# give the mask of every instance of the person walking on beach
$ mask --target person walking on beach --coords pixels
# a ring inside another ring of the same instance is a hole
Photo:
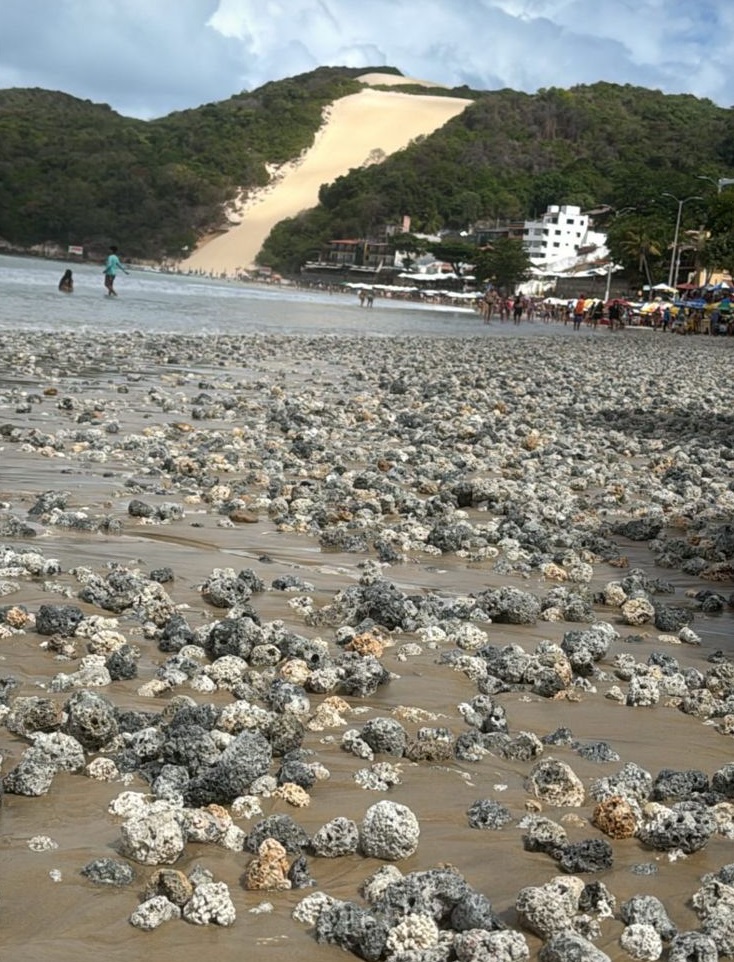
[[[60,280],[58,286],[58,291],[65,293],[73,293],[73,273],[71,269],[67,269]]]
[[[117,254],[118,248],[114,245],[109,248],[110,252],[105,262],[104,275],[104,282],[108,296],[117,296],[117,292],[114,289],[114,283],[117,273],[121,271],[127,274],[128,270],[123,266]]]
[[[584,318],[585,312],[585,300],[582,294],[577,300],[573,308],[573,330],[577,331],[581,329],[581,324]]]

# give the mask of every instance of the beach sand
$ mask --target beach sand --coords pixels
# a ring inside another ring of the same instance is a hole
[[[241,213],[241,222],[224,233],[210,239],[181,264],[182,271],[193,270],[216,274],[233,274],[250,269],[266,238],[277,223],[317,205],[319,189],[349,171],[405,148],[416,137],[431,134],[465,109],[472,101],[442,96],[414,95],[370,89],[339,99],[326,110],[324,124],[317,134],[313,145],[304,155],[277,174],[269,186],[252,192]],[[389,75],[364,75],[381,84]],[[414,82],[400,77],[403,82]]]
[[[206,601],[201,588],[216,569],[253,570],[268,586],[250,601],[274,638],[322,639],[333,659],[344,654],[336,633],[348,615],[320,625],[306,616],[334,603],[338,591],[367,586],[377,550],[357,543],[381,538],[403,559],[381,569],[396,598],[462,600],[498,585],[544,596],[557,587],[594,594],[638,568],[673,585],[676,594],[656,596],[656,602],[694,608],[690,593],[708,587],[729,594],[732,582],[711,583],[657,564],[649,544],[618,539],[627,566],[613,566],[576,541],[618,518],[646,516],[665,501],[670,538],[695,537],[697,519],[716,518],[712,490],[726,503],[731,444],[726,396],[710,388],[730,369],[732,342],[633,334],[489,339],[221,337],[37,334],[2,335],[0,540],[32,560],[30,572],[6,562],[0,578],[5,603],[37,615],[43,605],[78,606],[138,650],[138,675],[93,689],[127,713],[146,711],[155,725],[183,698],[223,708],[236,699],[231,689],[197,690],[183,671],[156,696],[149,689],[174,654],[158,649],[158,631],[129,605],[116,613],[78,597],[83,585],[127,571],[172,571],[163,587],[193,630],[227,618],[228,610]],[[331,774],[309,790],[310,806],[297,809],[273,794],[259,798],[264,814],[289,815],[310,834],[338,815],[360,822],[369,806],[386,798],[409,807],[421,822],[419,849],[397,865],[404,874],[451,863],[515,930],[515,900],[521,887],[546,883],[561,871],[549,853],[524,851],[522,821],[534,799],[525,780],[535,761],[493,750],[476,761],[375,756],[399,770],[400,783],[382,791],[364,790],[354,777],[371,762],[339,747],[344,732],[377,717],[399,720],[413,740],[424,726],[446,729],[452,738],[472,732],[460,708],[477,697],[478,657],[467,628],[485,632],[490,644],[533,650],[589,623],[550,620],[527,624],[463,622],[457,617],[432,619],[431,631],[380,630],[390,681],[365,697],[347,694],[337,727],[307,729],[302,747]],[[92,859],[120,857],[121,820],[107,806],[123,791],[150,793],[150,784],[136,772],[105,783],[80,772],[58,772],[47,795],[6,794],[3,803],[3,945],[6,958],[35,962],[123,962],[149,954],[159,962],[175,962],[186,952],[232,962],[255,950],[274,962],[357,958],[332,945],[315,945],[312,930],[290,918],[293,907],[312,890],[245,891],[240,880],[252,854],[191,840],[174,867],[188,873],[199,864],[227,883],[239,916],[233,930],[169,922],[150,935],[127,923],[154,868],[132,862],[136,882],[125,888],[93,885],[78,873]],[[701,646],[682,644],[648,624],[625,625],[619,607],[595,602],[593,616],[614,626],[617,636],[600,662],[561,697],[541,697],[526,684],[507,685],[492,699],[506,711],[511,736],[569,729],[573,739],[544,749],[574,769],[588,794],[578,808],[543,806],[543,814],[564,827],[573,842],[604,837],[591,823],[593,783],[633,761],[649,771],[700,769],[710,776],[731,758],[731,737],[705,719],[682,712],[669,694],[650,707],[632,707],[604,695],[629,683],[616,672],[621,658],[644,667],[653,650],[705,674],[717,649],[731,656],[732,612],[694,613]],[[721,832],[689,857],[652,849],[635,837],[613,840],[614,867],[582,880],[603,882],[617,899],[615,918],[602,919],[596,943],[612,959],[621,960],[619,904],[637,893],[658,895],[681,930],[700,925],[689,901],[702,876],[733,860],[730,811],[719,809]],[[58,683],[60,673],[72,675],[102,636],[52,637],[28,626],[10,631],[0,618],[0,677],[16,683],[2,689],[12,710],[16,699],[41,697],[63,706],[80,688]],[[320,891],[362,904],[358,887],[383,862],[357,854],[307,860]],[[512,820],[498,832],[471,829],[465,813],[480,798],[506,805]],[[555,582],[527,563],[546,530],[558,541]],[[0,727],[3,777],[16,768],[32,740]],[[451,506],[462,482],[487,485],[488,503]],[[254,666],[249,679],[282,680],[300,665]],[[578,748],[603,740],[620,757],[604,762],[580,755]],[[577,550],[594,568],[589,585],[562,579],[578,565]],[[457,523],[463,550],[431,548]],[[59,571],[33,569],[33,553],[59,561]],[[57,847],[38,852],[28,847],[35,836],[48,836]],[[312,713],[335,691],[309,691]],[[295,592],[270,587],[288,577],[305,582]],[[113,746],[86,756],[117,757],[124,746],[120,737]],[[129,510],[133,500],[150,505],[151,517]],[[478,549],[483,530],[498,553]],[[201,652],[201,680],[215,665]],[[260,817],[234,819],[245,833]],[[534,960],[541,940],[525,932]],[[250,914],[266,901],[273,911]]]

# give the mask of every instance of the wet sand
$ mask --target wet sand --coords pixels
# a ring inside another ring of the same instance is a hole
[[[285,446],[317,424],[347,470],[375,466],[363,458],[397,456],[409,442],[381,412],[417,415],[436,393],[446,397],[446,426],[473,415],[489,419],[491,387],[521,357],[537,358],[538,397],[569,390],[559,371],[574,376],[578,417],[599,421],[601,410],[627,410],[630,418],[610,418],[610,429],[639,442],[639,417],[660,426],[691,406],[686,387],[731,369],[732,344],[670,337],[624,342],[609,336],[478,341],[259,338],[206,340],[151,337],[132,346],[121,337],[101,345],[67,335],[60,352],[52,334],[25,345],[19,336],[5,335],[0,384],[0,426],[20,432],[20,444],[5,429],[0,437],[1,518],[23,519],[43,492],[70,492],[67,507],[118,521],[117,533],[86,532],[35,521],[36,537],[0,537],[0,542],[59,559],[62,573],[49,578],[3,578],[13,586],[3,605],[79,604],[86,614],[110,614],[78,601],[72,567],[84,565],[103,575],[114,562],[147,572],[170,565],[176,580],[165,588],[193,626],[226,616],[205,603],[198,587],[215,568],[252,568],[268,585],[278,576],[295,575],[314,585],[308,593],[317,609],[332,602],[337,591],[358,582],[375,551],[323,551],[312,527],[278,524],[261,505],[268,477],[255,458],[219,475],[221,484],[244,481],[256,523],[222,526],[222,514],[158,467],[147,478],[159,483],[164,496],[129,486],[152,468],[126,440],[157,435],[180,455],[199,446],[207,432],[250,436],[251,449],[280,458]],[[153,933],[138,932],[128,921],[152,868],[134,864],[138,883],[126,888],[95,887],[78,874],[91,859],[117,855],[120,820],[107,813],[107,804],[123,790],[148,791],[139,775],[127,785],[60,772],[47,795],[35,798],[6,794],[0,812],[3,854],[0,887],[4,956],[34,962],[86,962],[103,955],[112,962],[148,954],[158,962],[172,962],[193,951],[227,962],[253,951],[268,959],[344,958],[341,948],[315,944],[306,927],[290,919],[292,908],[311,891],[245,892],[240,879],[251,855],[190,842],[176,866],[186,872],[199,863],[228,884],[239,918],[231,930],[169,922]],[[385,796],[408,806],[420,820],[418,852],[398,866],[403,873],[451,863],[490,901],[507,925],[518,927],[513,903],[523,885],[540,885],[560,873],[551,857],[523,851],[520,826],[529,797],[524,781],[531,764],[489,754],[476,764],[453,760],[440,764],[399,760],[403,782],[386,794],[362,790],[352,777],[366,763],[338,747],[343,729],[307,733],[304,744],[330,772],[330,778],[313,786],[309,808],[294,809],[281,799],[262,798],[264,813],[288,813],[310,833],[340,814],[359,821],[368,807]],[[545,699],[523,690],[501,693],[511,732],[531,731],[542,737],[565,725],[580,742],[607,741],[622,760],[597,765],[564,746],[545,751],[569,763],[586,786],[633,760],[654,775],[664,767],[712,772],[731,760],[731,739],[662,699],[654,708],[631,708],[603,696],[613,683],[614,655],[631,651],[640,663],[657,649],[705,672],[716,649],[732,656],[732,610],[695,616],[701,646],[665,646],[651,624],[637,630],[621,623],[619,612],[596,603],[594,614],[620,632],[593,679],[594,690],[578,690],[578,699]],[[476,683],[439,661],[439,651],[424,645],[420,654],[398,661],[399,646],[420,638],[396,632],[380,660],[396,676],[366,699],[350,698],[349,727],[360,728],[368,718],[395,714],[412,735],[422,723],[406,720],[400,706],[416,707],[457,735],[467,729],[457,707],[476,696]],[[599,876],[620,903],[637,893],[657,895],[682,931],[699,927],[689,901],[702,875],[734,860],[731,840],[717,834],[701,851],[676,861],[633,838],[613,841],[614,867]],[[383,576],[409,594],[459,597],[506,584],[542,595],[553,586],[539,574],[497,573],[493,556],[478,560],[447,552],[439,556],[408,550],[405,561],[384,567]],[[30,630],[0,640],[0,677],[19,681],[11,697],[42,694],[56,673],[75,669],[40,646],[45,638]],[[157,712],[177,693],[226,705],[232,693],[196,694],[184,685],[153,700],[137,693],[166,657],[133,619],[122,614],[119,629],[141,650],[138,679],[114,682],[100,691],[119,706]],[[308,861],[320,891],[357,902],[360,883],[383,863],[357,855]],[[674,569],[659,569],[647,544],[616,538],[631,567],[675,584],[677,605],[704,588],[731,594],[731,583],[715,584]],[[637,507],[652,460],[667,451],[675,462],[697,438],[673,430],[630,454],[636,473],[620,475]],[[335,644],[333,629],[309,625],[291,602],[293,593],[271,590],[251,599],[263,623],[281,619],[293,632]],[[518,644],[530,652],[543,639],[558,642],[578,623],[538,621],[535,625],[481,625],[494,645]],[[469,829],[465,811],[479,798],[496,798],[510,809],[514,821],[499,832]],[[143,523],[126,511],[133,496],[148,502],[185,502],[185,518],[157,524]],[[572,841],[601,836],[590,822],[593,799],[579,809],[543,811],[563,823]],[[526,404],[518,385],[505,381],[507,405],[527,408],[527,427],[550,432],[541,403]],[[324,479],[329,469],[316,454],[285,467],[291,483]],[[15,766],[29,742],[2,728],[0,734],[3,775]],[[618,945],[622,922],[605,919],[597,945],[614,960],[628,957]],[[729,416],[724,383],[700,418],[701,444],[717,415]],[[623,576],[624,571],[601,560],[594,561],[591,592]],[[417,357],[423,360],[426,394],[410,383],[402,394],[393,383],[408,374]],[[435,459],[465,450],[467,439],[448,434]],[[359,409],[351,437],[329,412]],[[28,850],[28,839],[48,835],[59,845],[48,853]],[[274,398],[290,403],[290,426],[274,421]],[[62,451],[31,444],[34,430],[62,442]],[[493,512],[469,507],[464,514],[472,524],[485,524]],[[523,472],[502,454],[488,473]],[[408,465],[399,482],[415,492],[420,474]],[[635,408],[623,393],[636,382],[641,388]],[[653,862],[656,874],[635,875],[632,866]],[[100,427],[98,444],[74,435]],[[248,914],[266,899],[274,904],[272,913]],[[605,433],[597,425],[588,432],[590,446]],[[534,958],[541,940],[526,932]],[[70,692],[51,694],[62,705]],[[423,499],[435,490],[424,483]]]

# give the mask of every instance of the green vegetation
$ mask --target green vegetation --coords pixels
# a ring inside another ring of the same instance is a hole
[[[680,198],[701,194],[703,203],[685,205],[680,233],[695,228],[713,229],[713,212],[726,204],[727,190],[717,197],[715,186],[698,177],[731,176],[734,169],[734,136],[731,132],[731,111],[688,95],[669,95],[637,87],[600,83],[563,90],[552,88],[530,95],[508,90],[482,93],[465,111],[428,138],[421,138],[380,165],[354,171],[321,189],[319,207],[275,228],[266,243],[259,260],[280,270],[293,272],[333,238],[369,235],[385,223],[399,223],[409,213],[412,232],[463,231],[478,221],[497,223],[541,216],[549,204],[575,204],[586,210],[608,204],[610,233],[615,235],[614,255],[644,281],[649,270],[659,281],[663,264],[669,261],[677,210],[674,200],[661,196],[665,190]],[[707,247],[711,258],[714,250],[734,249],[734,217],[718,216],[717,239]],[[651,241],[643,259],[630,238],[620,244],[619,237],[633,228]],[[630,206],[636,209],[636,222],[613,214]],[[732,235],[723,244],[720,234]]]
[[[226,226],[222,205],[240,189],[267,183],[266,163],[285,163],[310,146],[321,122],[323,108],[334,100],[363,88],[353,78],[364,71],[344,68],[322,68],[302,76],[267,84],[255,91],[148,122],[122,117],[105,105],[94,104],[61,93],[35,89],[0,90],[0,238],[20,247],[50,241],[104,250],[110,242],[124,243],[125,255],[152,258],[177,254],[204,232]]]
[[[564,90],[552,88],[530,95],[512,91],[430,90],[475,101],[434,135],[419,139],[382,163],[355,170],[321,189],[319,206],[275,227],[261,252],[260,262],[284,273],[295,273],[306,260],[316,259],[331,239],[374,235],[410,214],[413,233],[461,232],[478,222],[495,223],[540,216],[549,204],[575,204],[586,210],[609,205],[608,227],[613,255],[644,280],[665,277],[677,212],[675,198],[703,197],[684,206],[680,239],[701,266],[731,266],[734,262],[734,187],[717,194],[714,180],[734,174],[734,141],[730,111],[688,95],[669,96],[641,88],[603,83]],[[0,237],[20,247],[50,241],[81,244],[95,252],[116,241],[132,257],[176,256],[205,232],[226,228],[226,204],[238,191],[267,183],[267,165],[290,161],[311,145],[327,103],[362,88],[354,77],[372,71],[400,73],[392,68],[323,68],[237,96],[148,122],[122,117],[105,106],[42,90],[0,90]],[[409,82],[385,89],[426,93]]]

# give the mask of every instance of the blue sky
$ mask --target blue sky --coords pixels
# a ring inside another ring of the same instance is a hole
[[[0,87],[25,86],[61,90],[85,99],[107,103],[123,114],[148,118],[209,102],[326,64],[396,66],[406,75],[454,86],[465,84],[480,89],[512,88],[529,92],[548,86],[566,87],[603,80],[707,97],[725,108],[734,104],[734,69],[730,66],[734,27],[734,4],[729,0],[528,0],[3,0],[0,46]]]

